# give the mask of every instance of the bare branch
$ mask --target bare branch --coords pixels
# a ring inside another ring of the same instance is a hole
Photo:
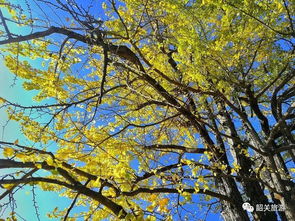
[[[5,30],[9,39],[13,38],[12,37],[11,33],[10,32],[6,23],[6,19],[3,14],[1,9],[0,12],[0,17]]]

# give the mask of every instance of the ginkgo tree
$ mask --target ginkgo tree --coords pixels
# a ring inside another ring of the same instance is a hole
[[[294,169],[295,152],[294,55],[295,45],[294,2],[286,0],[259,1],[251,0],[164,0],[124,0],[86,1],[46,0],[26,1],[19,5],[13,1],[0,0],[1,37],[0,44],[5,64],[16,77],[22,79],[24,89],[39,92],[34,98],[38,105],[22,105],[1,96],[1,107],[7,111],[10,120],[18,122],[30,145],[25,145],[18,141],[1,140],[2,156],[0,160],[1,176],[0,183],[3,190],[0,197],[2,206],[9,206],[14,193],[23,185],[37,186],[45,191],[53,191],[70,199],[70,203],[65,209],[56,208],[48,217],[66,220],[193,220],[206,219],[208,214],[219,213],[226,221],[247,220],[295,220],[295,200]],[[11,32],[11,26],[19,26],[19,33]],[[254,206],[246,211],[244,203]],[[11,219],[18,218],[12,213]],[[83,206],[84,210],[74,209]]]

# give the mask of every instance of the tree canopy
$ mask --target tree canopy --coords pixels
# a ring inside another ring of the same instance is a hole
[[[15,141],[0,140],[2,155],[0,161],[1,176],[0,183],[3,190],[0,197],[2,207],[10,207],[14,193],[24,185],[37,186],[45,191],[53,191],[70,198],[67,208],[56,208],[48,217],[70,220],[205,220],[208,214],[218,213],[225,221],[268,220],[295,220],[295,187],[294,183],[295,139],[295,86],[294,54],[295,46],[295,7],[292,1],[284,0],[261,1],[251,0],[122,0],[88,1],[70,0],[44,0],[24,1],[18,4],[8,0],[0,0],[0,17],[1,21],[0,38],[1,51],[5,64],[16,77],[22,79],[25,90],[38,92],[34,99],[39,105],[25,105],[0,97],[1,108],[7,111],[10,120],[17,121],[29,144],[22,144],[16,136]],[[255,208],[246,211],[243,205],[247,202]],[[11,220],[18,219],[12,210]]]

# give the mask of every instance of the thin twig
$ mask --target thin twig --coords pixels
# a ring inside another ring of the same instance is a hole
[[[67,210],[67,212],[63,220],[66,221],[69,215],[71,210],[72,210],[80,194],[80,192],[78,192],[75,197],[70,206]],[[88,179],[86,183],[84,184],[85,188],[87,185],[91,180],[92,179]]]
[[[10,32],[6,23],[6,21],[5,17],[4,17],[2,12],[0,8],[0,17],[5,30],[9,39],[13,38],[12,37],[11,33]]]
[[[104,57],[103,72],[102,80],[101,82],[100,91],[99,104],[101,104],[103,95],[104,93],[104,85],[106,81],[107,72],[108,60],[108,50],[105,46],[103,50],[104,52]]]

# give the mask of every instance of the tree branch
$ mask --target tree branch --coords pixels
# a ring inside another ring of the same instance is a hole
[[[183,146],[179,145],[167,144],[153,144],[155,145],[143,146],[147,149],[165,150],[180,150],[187,153],[203,153],[208,150],[204,148],[190,148]]]
[[[0,184],[19,184],[23,183],[23,184],[40,182],[59,185],[67,188],[73,190],[77,191],[97,201],[108,208],[109,209],[120,218],[124,218],[127,214],[123,207],[116,203],[105,197],[101,194],[86,187],[81,185],[72,185],[65,182],[49,178],[35,177],[30,177],[32,178],[18,179],[10,179],[0,180]]]
[[[6,23],[6,20],[0,8],[0,15],[1,21],[3,25],[9,39],[13,38],[12,37],[11,33],[10,32]]]
[[[176,189],[168,188],[156,188],[152,189],[146,188],[138,188],[138,189],[133,191],[127,192],[122,192],[123,195],[128,196],[134,196],[141,193],[173,193],[180,194],[180,191]],[[203,194],[218,198],[229,202],[234,202],[234,200],[226,196],[209,190],[201,189],[200,188],[197,192],[195,189],[183,189],[182,192],[185,192],[193,194]]]

